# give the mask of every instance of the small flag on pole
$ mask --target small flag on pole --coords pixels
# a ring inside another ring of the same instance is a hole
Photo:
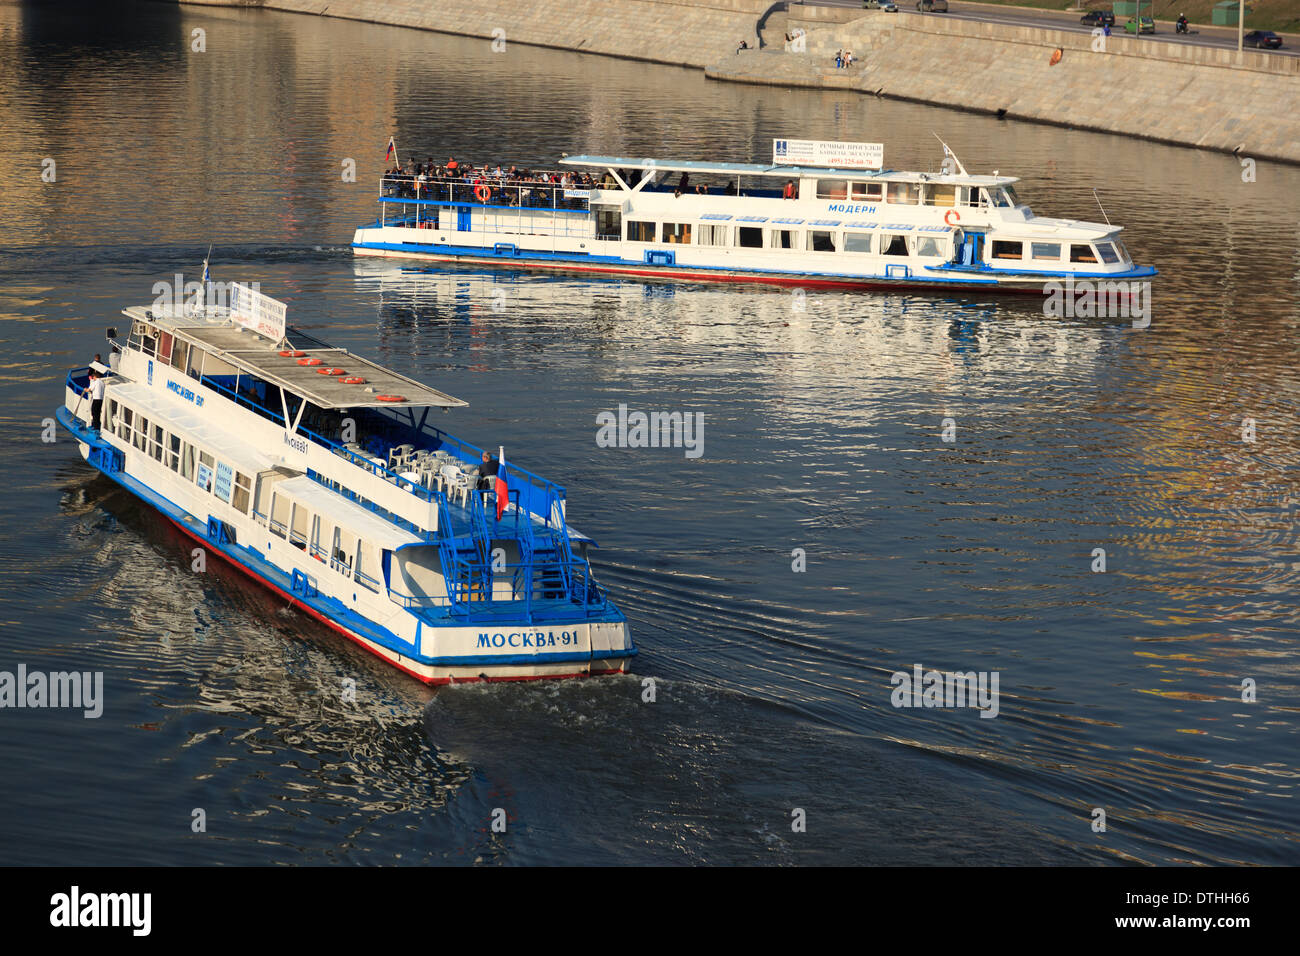
[[[385,161],[387,162],[390,160],[396,161],[397,157],[397,153],[394,136],[390,136],[389,144],[387,149]]]

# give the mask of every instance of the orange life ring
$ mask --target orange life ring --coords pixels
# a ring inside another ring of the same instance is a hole
[[[298,350],[283,350],[279,352],[281,357],[287,357],[298,358],[304,356],[305,352]]]
[[[1051,55],[1049,62],[1049,65],[1055,65],[1060,62],[1063,56],[1063,50],[1057,47]]]
[[[491,197],[491,192],[489,188],[486,184],[480,184],[475,187],[474,194],[482,203],[487,203]]]
[[[405,402],[406,398],[403,396],[397,395],[377,395],[376,399],[381,402]]]
[[[950,209],[944,215],[944,223],[950,226],[956,226],[960,219],[960,215],[956,210]]]
[[[311,357],[298,359],[297,364],[304,367],[311,366],[317,366],[322,364],[320,358]]]
[[[332,367],[323,367],[316,369],[318,375],[319,374],[329,376],[339,376],[346,375],[346,371],[344,369]]]
[[[352,385],[365,384],[366,379],[356,376],[342,378],[342,383]]]

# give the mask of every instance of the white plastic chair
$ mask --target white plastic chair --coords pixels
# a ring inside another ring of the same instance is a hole
[[[454,465],[446,464],[439,469],[439,473],[443,492],[448,496],[449,500],[454,496],[458,496],[463,506],[467,504],[469,489],[469,483],[461,469]]]

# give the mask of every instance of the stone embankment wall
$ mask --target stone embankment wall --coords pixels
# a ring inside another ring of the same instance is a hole
[[[952,19],[939,14],[922,17],[840,7],[786,6],[766,0],[283,0],[199,0],[200,5],[260,7],[419,28],[448,33],[702,68],[714,79],[779,86],[839,88],[994,114],[1300,163],[1300,58],[1151,41],[1117,34],[1104,39],[1086,34]],[[851,48],[858,61],[847,71],[833,68],[835,50]],[[785,50],[784,35],[803,30],[798,50]],[[765,48],[735,53],[740,40]]]

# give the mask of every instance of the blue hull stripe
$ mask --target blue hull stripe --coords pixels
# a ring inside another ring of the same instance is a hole
[[[335,598],[305,595],[292,589],[292,576],[264,559],[255,549],[239,545],[219,544],[207,537],[205,524],[179,506],[130,475],[106,471],[91,463],[93,467],[204,541],[204,546],[218,551],[257,577],[287,594],[296,602],[308,607],[345,629],[406,659],[430,666],[470,667],[523,664],[549,664],[631,657],[637,653],[636,647],[600,652],[599,657],[589,652],[568,652],[531,655],[482,655],[451,657],[426,657],[414,653],[412,645],[398,636],[345,606]],[[65,405],[56,410],[56,420],[79,441],[93,448],[114,449],[71,416]],[[622,622],[621,612],[605,617],[573,622],[569,624]],[[507,626],[534,627],[523,622]],[[557,622],[547,622],[551,626],[565,626]]]

